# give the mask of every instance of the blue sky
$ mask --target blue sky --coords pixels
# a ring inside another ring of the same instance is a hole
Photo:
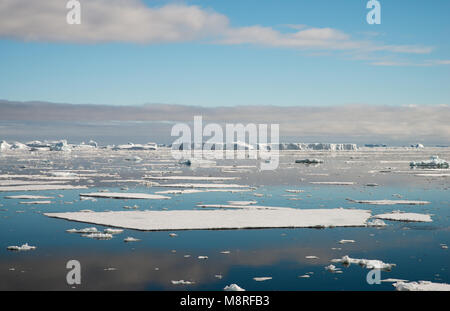
[[[45,0],[49,5],[28,5],[37,13],[30,17],[31,21],[16,28],[7,28],[5,23],[11,18],[20,24],[22,13],[14,11],[0,13],[0,99],[23,101],[36,100],[65,103],[89,104],[132,105],[155,103],[208,106],[265,105],[292,106],[328,106],[350,104],[393,105],[449,105],[450,91],[450,18],[450,1],[442,0],[427,1],[381,0],[382,25],[370,25],[366,23],[366,0],[337,1],[286,1],[212,0],[175,2],[182,10],[196,6],[205,14],[220,16],[197,29],[177,29],[184,35],[174,38],[150,39],[144,29],[141,36],[127,37],[127,16],[104,19],[91,13],[82,0],[82,26],[88,27],[85,33],[64,33],[67,25],[44,27],[43,23],[58,23],[60,15],[65,13],[64,0],[58,2],[63,4],[61,14],[48,18],[45,11],[57,0]],[[282,39],[302,30],[330,28],[331,37],[310,47],[286,45]],[[256,41],[255,36],[243,34],[242,28],[255,27],[276,32],[276,37],[264,36]],[[113,24],[125,31],[117,33],[117,40],[106,37],[100,28]],[[144,1],[148,7],[157,11],[174,2],[160,1]],[[359,46],[350,48],[340,48],[342,42]],[[361,42],[369,43],[370,47],[361,48]],[[86,41],[82,35],[94,33]],[[142,27],[153,27],[148,20]],[[387,47],[379,52],[375,49],[380,46]],[[222,19],[227,19],[227,26],[222,25]],[[101,19],[102,24],[89,23]],[[208,31],[216,26],[220,30]],[[105,3],[109,0],[94,0]]]

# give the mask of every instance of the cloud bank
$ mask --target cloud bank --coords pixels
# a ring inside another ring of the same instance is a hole
[[[66,23],[66,16],[69,10],[65,7],[67,1],[55,0],[36,1],[22,0],[1,0],[0,5],[0,37],[32,41],[40,41],[82,43],[121,42],[149,44],[194,41],[229,45],[246,44],[273,47],[309,50],[346,51],[356,53],[379,52],[426,54],[432,52],[433,47],[416,45],[393,45],[370,41],[355,40],[348,34],[333,28],[296,27],[291,25],[289,32],[281,32],[273,28],[259,25],[248,25],[244,27],[233,27],[227,16],[211,10],[192,5],[170,4],[159,7],[149,7],[141,0],[97,0],[81,1],[81,25],[70,25]]]
[[[141,106],[114,106],[58,104],[43,102],[20,102],[0,101],[0,139],[11,137],[20,140],[20,136],[29,137],[44,133],[52,135],[61,134],[63,138],[77,133],[85,139],[94,135],[99,138],[106,136],[112,141],[116,139],[128,141],[138,137],[145,142],[148,137],[160,142],[171,142],[170,131],[173,123],[180,122],[191,123],[195,115],[203,116],[204,123],[213,122],[221,124],[226,123],[280,123],[280,133],[284,141],[326,142],[389,143],[410,143],[423,142],[427,144],[450,144],[450,106],[384,106],[350,105],[326,107],[286,107],[270,106],[202,107],[160,104],[149,104]]]

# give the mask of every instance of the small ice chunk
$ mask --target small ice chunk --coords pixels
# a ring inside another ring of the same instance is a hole
[[[337,243],[344,244],[351,243],[355,243],[355,240],[347,240],[343,239],[341,240]]]
[[[192,281],[178,280],[171,280],[171,283],[174,285],[191,285],[196,283]]]
[[[208,259],[208,256],[198,256],[198,259],[204,259],[202,260]]]
[[[380,269],[384,270],[389,271],[396,265],[391,263],[385,263],[379,260],[358,259],[350,258],[350,257],[346,255],[339,259],[333,259],[332,262],[335,262],[345,264],[343,265],[357,264],[368,269]]]
[[[113,238],[113,235],[108,233],[89,233],[87,234],[82,234],[83,237],[86,237],[101,240],[108,240]]]
[[[121,229],[115,229],[111,228],[108,228],[104,229],[104,232],[110,234],[119,234],[123,232],[125,230]]]
[[[133,237],[128,237],[124,239],[124,242],[136,242],[141,240]]]
[[[260,282],[270,280],[273,278],[271,277],[255,277],[252,279],[258,282]]]
[[[331,264],[327,266],[326,265],[325,270],[326,270],[333,273],[342,273],[341,269]]]
[[[319,257],[312,255],[308,256],[305,256],[306,259],[319,259]]]
[[[36,246],[31,246],[27,244],[29,243],[26,243],[20,246],[9,246],[8,245],[7,250],[14,251],[24,251],[35,250],[36,248]]]
[[[179,236],[175,233],[169,233],[169,236],[172,237],[176,237]]]
[[[368,227],[383,227],[388,225],[382,220],[380,219],[373,219],[375,220],[368,221],[367,224]]]
[[[236,284],[232,284],[228,285],[224,287],[224,291],[244,291],[246,290],[242,288]]]
[[[346,199],[354,203],[366,204],[375,205],[422,205],[428,204],[432,203],[428,201],[408,200],[358,200]]]
[[[97,228],[95,227],[87,227],[89,228],[77,229],[70,229],[66,230],[66,232],[71,233],[95,233],[99,232]]]

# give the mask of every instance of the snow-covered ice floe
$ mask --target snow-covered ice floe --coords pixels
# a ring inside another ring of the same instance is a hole
[[[365,227],[367,221],[371,216],[371,212],[366,210],[348,209],[307,209],[303,210],[290,208],[284,208],[275,210],[268,209],[264,210],[243,209],[237,210],[184,210],[162,211],[123,211],[84,213],[78,212],[56,213],[45,213],[44,215],[50,217],[114,227],[134,229],[147,231],[166,230],[224,229],[257,228],[291,228],[312,227],[316,228],[335,227]]]
[[[80,196],[83,197],[107,198],[118,199],[170,199],[170,197],[166,196],[153,194],[139,193],[118,193],[102,192],[98,192],[96,193],[81,193]]]
[[[374,215],[373,218],[374,218],[397,221],[414,222],[432,222],[431,215],[427,214],[411,213],[407,213],[396,211],[395,212],[383,214]]]
[[[196,183],[180,183],[176,184],[160,184],[155,186],[159,187],[163,187],[180,188],[248,188],[250,187],[246,185],[232,184],[216,184],[210,183],[212,184]]]
[[[410,282],[406,282],[400,281],[393,284],[393,285],[397,291],[450,291],[450,284],[442,283],[435,283],[428,281]]]
[[[270,280],[273,278],[271,277],[254,277],[253,280],[259,282],[268,281],[266,280]]]
[[[310,182],[310,184],[325,185],[353,185],[356,183],[354,182],[349,182],[333,181],[323,181],[321,182]]]
[[[334,263],[341,263],[344,265],[357,264],[368,269],[379,269],[389,271],[394,267],[397,265],[390,263],[385,263],[379,260],[360,259],[350,258],[350,257],[346,255],[339,259],[332,259],[331,261]]]
[[[25,200],[29,199],[31,200],[50,199],[54,199],[54,197],[47,196],[43,196],[27,195],[18,195],[14,196],[6,196],[3,198],[8,199],[20,199]]]
[[[31,246],[27,244],[29,243],[26,243],[20,246],[9,246],[8,245],[7,250],[14,251],[24,251],[35,250],[36,248],[36,246]]]
[[[221,177],[201,176],[145,176],[144,179],[155,180],[183,180],[204,181],[218,181],[235,180],[241,178],[239,177]]]
[[[124,242],[137,242],[141,240],[133,237],[128,237],[124,239]]]
[[[71,233],[95,233],[99,232],[97,228],[95,227],[87,227],[89,228],[78,229],[74,229],[76,228],[66,230],[66,232]]]
[[[429,160],[418,162],[410,162],[410,166],[413,167],[417,167],[436,168],[449,168],[449,163],[446,161],[442,159],[441,159],[437,156],[432,156]]]
[[[0,192],[7,192],[28,191],[36,191],[55,190],[67,190],[82,189],[86,189],[89,187],[85,186],[81,186],[63,185],[45,184],[41,184],[43,185],[33,185],[11,186],[0,186]]]
[[[319,159],[302,159],[298,160],[295,160],[295,163],[306,164],[319,164],[324,162],[323,160]]]
[[[365,204],[376,205],[422,205],[428,204],[432,203],[428,201],[408,200],[358,200],[346,199],[349,201],[355,203]]]
[[[178,280],[171,280],[171,283],[174,285],[191,285],[196,283],[192,281]]]
[[[19,204],[28,205],[33,205],[48,204],[52,204],[52,201],[22,201],[24,202],[19,202]]]
[[[246,290],[242,288],[236,284],[232,284],[228,285],[224,287],[224,291],[244,291]]]
[[[112,239],[113,237],[113,235],[108,233],[89,233],[85,234],[82,234],[83,237],[86,237],[101,240],[105,240]]]

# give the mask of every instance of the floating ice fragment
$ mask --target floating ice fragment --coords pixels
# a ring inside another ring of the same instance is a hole
[[[198,259],[208,259],[208,256],[198,256]]]
[[[270,280],[273,278],[271,277],[255,277],[252,279],[258,282],[260,282]]]
[[[449,163],[441,158],[440,160],[438,156],[432,156],[429,160],[418,162],[410,162],[410,166],[413,167],[417,167],[436,168],[449,168]]]
[[[26,243],[20,246],[9,246],[8,245],[7,250],[14,251],[24,251],[35,250],[36,248],[36,246],[31,246],[27,244],[29,243]]]
[[[86,237],[101,240],[105,240],[112,239],[113,237],[113,235],[108,233],[91,233],[87,234],[82,234],[83,237]]]
[[[185,230],[218,229],[265,228],[297,228],[308,227],[312,228],[339,227],[365,227],[367,221],[371,215],[370,211],[353,209],[302,209],[285,208],[274,210],[256,210],[250,209],[228,210],[184,210],[162,211],[127,211],[82,213],[78,212],[56,213],[44,213],[45,216],[52,217],[107,226],[143,230]]]
[[[358,259],[350,258],[350,257],[346,255],[339,259],[332,259],[332,262],[335,262],[345,264],[343,265],[357,264],[368,269],[380,269],[384,270],[389,271],[396,265],[391,263],[385,263],[379,260]]]
[[[349,201],[355,203],[365,204],[376,205],[422,205],[428,204],[432,203],[428,201],[406,200],[358,200],[346,199]]]
[[[450,291],[450,284],[442,283],[434,283],[429,281],[409,282],[404,282],[400,281],[393,284],[393,285],[397,291]]]
[[[395,221],[416,222],[432,222],[431,215],[427,214],[411,213],[406,213],[398,211],[397,211],[389,213],[376,215],[372,216],[375,218],[389,220]]]
[[[312,255],[310,256],[305,256],[306,259],[319,259],[319,257]]]
[[[373,219],[375,220],[368,221],[367,224],[368,227],[383,227],[388,225],[382,220],[380,219]]]
[[[110,234],[119,234],[123,232],[125,230],[121,229],[115,229],[111,228],[108,228],[104,229],[104,232]]]
[[[103,192],[99,192],[97,193],[82,193],[81,192],[80,197],[92,197],[103,198],[124,199],[170,199],[170,197],[160,195],[141,193],[117,193]]]
[[[95,227],[87,227],[89,228],[77,229],[70,229],[66,230],[66,232],[71,233],[95,233],[99,232],[97,228]]]
[[[124,242],[136,242],[141,240],[133,237],[128,237],[124,239]]]
[[[355,240],[347,240],[343,239],[338,242],[340,244],[355,243]]]
[[[242,288],[236,284],[232,284],[228,285],[224,287],[224,291],[244,291],[246,290]]]
[[[325,270],[326,270],[333,273],[342,273],[341,269],[331,264],[327,266],[326,265]]]
[[[171,280],[171,283],[174,285],[189,285],[194,284],[196,283],[192,281],[178,280]]]

